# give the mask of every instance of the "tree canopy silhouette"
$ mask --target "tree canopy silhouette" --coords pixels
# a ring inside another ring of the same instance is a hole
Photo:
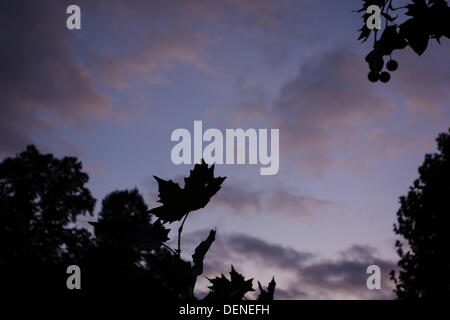
[[[192,254],[192,261],[185,261],[181,256],[181,232],[189,213],[205,207],[213,196],[218,192],[225,177],[214,177],[214,166],[209,167],[204,161],[194,166],[182,189],[178,184],[155,177],[158,183],[161,206],[149,210],[137,189],[113,191],[104,198],[96,221],[89,222],[93,227],[93,234],[81,227],[78,222],[80,217],[93,214],[95,200],[85,185],[88,181],[88,175],[82,171],[81,163],[74,157],[55,158],[52,154],[42,154],[33,146],[29,146],[14,158],[6,158],[0,165],[0,276],[2,285],[0,290],[57,294],[69,292],[66,286],[66,268],[70,265],[79,265],[82,271],[82,289],[70,294],[88,294],[105,296],[142,295],[151,299],[196,300],[194,291],[197,279],[203,272],[204,260],[215,239],[216,230],[211,230],[205,240],[201,241]],[[232,267],[231,281],[224,277],[211,279],[211,291],[205,298],[210,301],[243,299],[246,292],[253,291],[252,279],[247,280]],[[167,226],[176,221],[181,221],[178,231],[178,246],[175,250],[167,244],[170,230]],[[266,301],[272,299],[276,283],[273,279],[266,292],[259,283],[260,292],[259,299]]]
[[[430,39],[435,39],[439,44],[442,37],[450,38],[450,9],[445,0],[412,0],[406,6],[394,7],[394,0],[363,0],[363,6],[356,12],[363,12],[363,23],[358,40],[367,41],[372,34],[374,39],[372,51],[367,55],[365,59],[369,66],[370,70],[368,75],[368,79],[373,82],[379,81],[387,83],[390,79],[390,74],[386,71],[382,71],[384,66],[384,56],[388,56],[389,60],[386,64],[387,70],[392,72],[397,70],[398,66],[398,62],[391,57],[394,50],[400,50],[409,46],[413,51],[419,55],[423,54],[427,48]],[[367,27],[366,21],[372,15],[366,11],[372,5],[377,5],[381,10],[381,16],[384,20],[384,27],[382,31],[375,29],[372,30]],[[400,13],[394,16],[393,13]],[[407,20],[402,22],[402,18]],[[378,32],[382,32],[380,37]]]
[[[28,291],[41,288],[55,289],[57,287],[65,287],[65,282],[55,278],[55,273],[64,277],[64,271],[60,272],[59,267],[64,265],[77,264],[87,249],[91,237],[87,230],[76,228],[77,219],[81,216],[91,215],[94,209],[95,201],[90,192],[85,186],[89,177],[81,171],[81,164],[75,157],[66,157],[58,159],[49,154],[42,154],[33,146],[28,146],[26,150],[19,154],[14,158],[6,158],[0,165],[0,269],[2,281],[2,287],[14,291]]]
[[[397,251],[400,257],[398,276],[393,270],[390,275],[397,285],[395,291],[399,299],[423,298],[432,299],[450,299],[450,279],[447,275],[450,271],[450,257],[449,253],[450,237],[449,227],[450,223],[450,128],[448,133],[441,133],[436,140],[439,153],[425,155],[425,161],[419,169],[419,178],[415,180],[407,195],[400,198],[400,208],[397,213],[397,223],[394,227],[394,232],[402,236],[406,243],[396,240]]]

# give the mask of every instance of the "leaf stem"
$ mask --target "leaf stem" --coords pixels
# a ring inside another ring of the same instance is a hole
[[[177,252],[180,259],[181,253],[181,235],[185,221],[186,221],[188,214],[189,216],[189,211],[185,216],[178,230],[178,247]]]

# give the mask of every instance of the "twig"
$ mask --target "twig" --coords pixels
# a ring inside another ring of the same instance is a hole
[[[392,0],[390,0],[388,6],[387,6],[385,11],[385,15],[388,16],[389,12],[389,9],[392,8]],[[387,17],[385,17],[385,27],[386,29],[388,25],[388,21],[389,22]]]
[[[186,221],[188,214],[189,216],[189,211],[185,216],[183,220],[181,225],[178,230],[178,248],[177,250],[179,258],[181,255],[181,235],[185,221]]]

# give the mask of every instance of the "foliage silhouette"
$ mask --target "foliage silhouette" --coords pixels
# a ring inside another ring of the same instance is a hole
[[[149,212],[154,214],[162,220],[166,222],[171,222],[183,220],[178,231],[178,249],[169,251],[174,255],[171,256],[172,262],[176,265],[181,263],[182,268],[179,269],[177,273],[180,277],[178,289],[178,297],[185,299],[191,299],[195,298],[193,293],[197,277],[203,273],[203,261],[205,256],[215,239],[216,231],[212,229],[207,238],[197,246],[192,257],[193,265],[181,259],[181,248],[180,243],[183,226],[189,213],[204,207],[210,200],[220,189],[225,177],[214,177],[214,164],[210,167],[202,160],[201,164],[196,164],[188,177],[184,179],[185,183],[184,189],[171,180],[167,181],[154,176],[159,185],[159,195],[162,206],[149,210]],[[213,301],[224,300],[239,300],[244,298],[245,293],[253,291],[252,284],[252,279],[243,282],[244,277],[235,271],[232,266],[231,281],[228,281],[222,274],[222,278],[210,279],[212,286],[210,287],[211,291],[204,299]]]
[[[399,270],[398,275],[392,270],[391,277],[396,283],[395,291],[399,299],[425,298],[430,299],[450,299],[450,280],[447,275],[450,270],[450,258],[449,254],[450,234],[448,230],[450,223],[450,128],[448,133],[441,133],[436,140],[439,152],[431,155],[427,153],[423,164],[419,169],[420,177],[414,181],[406,197],[400,197],[400,208],[397,213],[397,223],[394,227],[394,232],[402,236],[406,243],[397,240],[396,245],[400,260],[398,264]]]
[[[184,189],[174,182],[154,177],[158,181],[160,200],[162,206],[149,210],[137,189],[110,192],[104,199],[96,222],[89,222],[93,228],[93,234],[79,226],[79,218],[93,213],[95,200],[85,185],[88,181],[88,175],[81,171],[81,163],[74,157],[58,159],[49,154],[42,154],[33,146],[29,146],[14,158],[6,158],[0,165],[0,276],[2,283],[1,290],[22,294],[26,292],[35,293],[108,296],[140,295],[153,299],[195,300],[194,291],[197,279],[203,272],[204,258],[215,240],[216,230],[211,230],[207,238],[196,247],[192,257],[192,262],[182,259],[180,245],[182,228],[189,213],[204,207],[219,190],[225,177],[214,177],[214,166],[208,167],[207,163],[196,164],[185,181]],[[235,271],[232,266],[231,280],[212,279],[212,290],[205,298],[209,300],[237,300],[245,298],[244,294],[252,290],[252,279],[244,281],[244,277]],[[82,290],[69,291],[66,287],[66,268],[72,264],[79,265],[82,271]],[[167,243],[170,230],[166,225],[182,219],[178,237],[178,249],[171,249]],[[275,284],[273,279],[266,292],[259,283],[260,291],[259,300],[272,300]]]
[[[159,186],[159,202],[164,205],[152,209],[148,211],[162,220],[168,222],[178,221],[191,212],[205,207],[210,200],[212,196],[216,194],[226,177],[214,177],[214,165],[209,168],[207,164],[202,160],[202,164],[196,164],[190,172],[190,176],[184,179],[186,187],[182,188],[177,184],[171,180],[167,181],[154,176]]]
[[[77,264],[88,249],[91,239],[89,232],[75,227],[75,223],[79,217],[92,214],[95,205],[95,201],[90,192],[85,186],[89,177],[81,171],[81,164],[76,158],[68,157],[57,159],[49,154],[43,155],[33,146],[29,146],[14,158],[6,158],[0,165],[0,278],[2,289],[9,292],[24,293],[45,288],[52,290],[57,290],[65,288],[65,271],[61,267],[73,264]]]
[[[154,176],[155,180],[158,181],[160,202],[162,206],[151,209],[149,212],[166,222],[172,222],[181,220],[184,216],[184,219],[178,231],[178,246],[177,251],[180,255],[180,243],[182,230],[186,219],[190,212],[203,208],[217,192],[226,177],[214,177],[214,164],[209,168],[207,164],[202,160],[201,164],[196,164],[190,172],[190,176],[184,179],[185,183],[184,189],[171,180],[167,181]]]
[[[254,291],[252,284],[253,279],[245,280],[242,275],[235,271],[233,265],[230,274],[230,279],[227,279],[222,273],[221,277],[217,277],[213,279],[209,279],[212,285],[209,287],[211,290],[209,294],[205,297],[204,301],[237,301],[241,300],[247,292]]]
[[[163,242],[169,240],[168,235],[170,230],[165,228],[159,220],[152,224],[151,217],[148,213],[148,208],[137,189],[129,191],[115,191],[106,196],[102,203],[102,209],[99,214],[99,218],[97,222],[89,222],[95,229],[95,235],[98,242],[113,242],[113,245],[124,245],[126,246],[133,245],[142,250],[155,250],[160,248]]]
[[[403,49],[409,45],[413,51],[420,55],[424,53],[427,48],[430,39],[435,39],[439,44],[442,37],[450,38],[450,9],[445,0],[413,0],[405,6],[393,8],[393,0],[363,0],[363,6],[356,12],[364,12],[362,17],[364,23],[360,30],[360,35],[358,40],[367,41],[373,31],[374,43],[373,50],[367,55],[365,59],[369,66],[370,71],[368,75],[368,79],[373,82],[380,80],[382,82],[388,82],[390,78],[389,72],[382,70],[384,66],[384,56],[389,56],[389,60],[385,67],[391,72],[397,70],[398,62],[392,59],[392,51]],[[371,14],[367,13],[367,8],[372,5],[376,5],[381,8],[381,15],[385,23],[381,36],[377,37],[379,30],[370,30],[365,23]],[[399,15],[393,17],[390,12],[396,12],[399,10],[406,10],[404,15],[407,20],[398,24]]]

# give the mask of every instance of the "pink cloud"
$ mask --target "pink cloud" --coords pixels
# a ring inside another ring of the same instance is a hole
[[[174,31],[172,32],[164,32],[155,38],[150,38],[138,48],[120,57],[111,51],[98,54],[93,52],[91,55],[91,61],[93,68],[101,74],[104,81],[118,88],[122,88],[130,84],[144,81],[153,84],[167,84],[171,80],[164,75],[164,71],[170,69],[174,63],[190,64],[204,72],[212,72],[212,68],[207,62],[208,58],[203,49],[204,45],[208,41],[206,37],[198,33],[180,32]]]

